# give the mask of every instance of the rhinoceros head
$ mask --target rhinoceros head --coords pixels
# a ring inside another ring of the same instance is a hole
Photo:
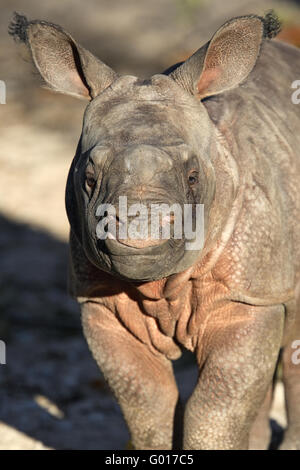
[[[120,76],[77,43],[72,37],[59,26],[42,21],[27,21],[25,17],[17,15],[10,28],[10,33],[28,45],[34,63],[47,85],[57,91],[91,100],[85,112],[81,137],[68,179],[67,194],[67,210],[71,226],[91,262],[98,267],[127,279],[142,281],[162,278],[188,268],[199,258],[209,223],[218,223],[210,220],[210,209],[214,200],[216,177],[213,162],[217,161],[214,128],[202,100],[238,86],[246,79],[256,63],[264,36],[271,36],[277,27],[270,17],[264,19],[254,15],[232,19],[222,26],[209,41],[185,62],[146,80],[131,76]]]

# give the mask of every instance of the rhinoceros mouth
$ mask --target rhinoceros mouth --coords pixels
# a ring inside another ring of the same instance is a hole
[[[97,245],[99,250],[104,252],[109,255],[114,256],[148,255],[159,256],[163,254],[167,248],[166,245],[170,244],[170,240],[161,240],[133,239],[126,239],[122,240],[116,239],[111,239],[109,238],[104,241],[98,241]]]

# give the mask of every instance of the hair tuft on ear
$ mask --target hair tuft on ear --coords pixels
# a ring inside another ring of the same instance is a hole
[[[281,30],[282,26],[282,24],[275,12],[271,10],[264,16],[266,17],[262,18],[264,26],[264,37],[267,38],[273,38],[278,35]]]
[[[13,18],[10,23],[8,28],[8,32],[16,41],[20,41],[21,42],[26,43],[28,38],[27,35],[27,30],[29,23],[29,22],[26,17],[26,16],[18,14],[19,13],[15,12]]]

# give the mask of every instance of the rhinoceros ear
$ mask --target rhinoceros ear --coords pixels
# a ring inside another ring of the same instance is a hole
[[[115,72],[74,41],[72,37],[59,26],[43,21],[36,20],[32,21],[28,21],[25,16],[15,13],[14,18],[10,24],[9,29],[9,33],[16,39],[26,44],[31,52],[34,63],[47,85],[56,91],[84,98],[91,99],[96,96],[113,82],[117,76]]]
[[[215,34],[211,40],[171,73],[170,76],[190,92],[202,99],[209,96],[215,95],[236,87],[244,81],[252,70],[256,63],[264,37],[273,37],[280,31],[280,24],[276,16],[270,12],[264,18],[253,15],[235,18],[224,24]]]

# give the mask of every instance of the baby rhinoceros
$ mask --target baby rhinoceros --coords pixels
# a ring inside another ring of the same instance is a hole
[[[281,354],[287,406],[288,425],[281,449],[300,449],[300,365],[293,359],[300,335],[300,108],[297,104],[295,85],[300,78],[300,50],[272,39],[280,29],[278,18],[269,12],[264,18],[254,15],[233,18],[220,27],[211,40],[184,62],[146,80],[131,76],[120,76],[81,46],[61,26],[16,15],[9,32],[28,46],[34,63],[45,82],[54,90],[90,100],[84,115],[82,133],[67,182],[66,203],[71,229],[70,241],[71,263],[70,273],[72,292],[81,304],[83,329],[90,348],[121,408],[130,431],[134,449],[267,449],[270,440],[269,413],[272,400],[273,377]],[[183,347],[194,352],[199,368],[198,382],[184,409],[181,404],[171,362],[180,357]],[[152,209],[171,208],[158,214],[156,231],[145,231],[152,220]],[[168,226],[170,236],[161,236]],[[198,230],[204,240],[199,243]]]

